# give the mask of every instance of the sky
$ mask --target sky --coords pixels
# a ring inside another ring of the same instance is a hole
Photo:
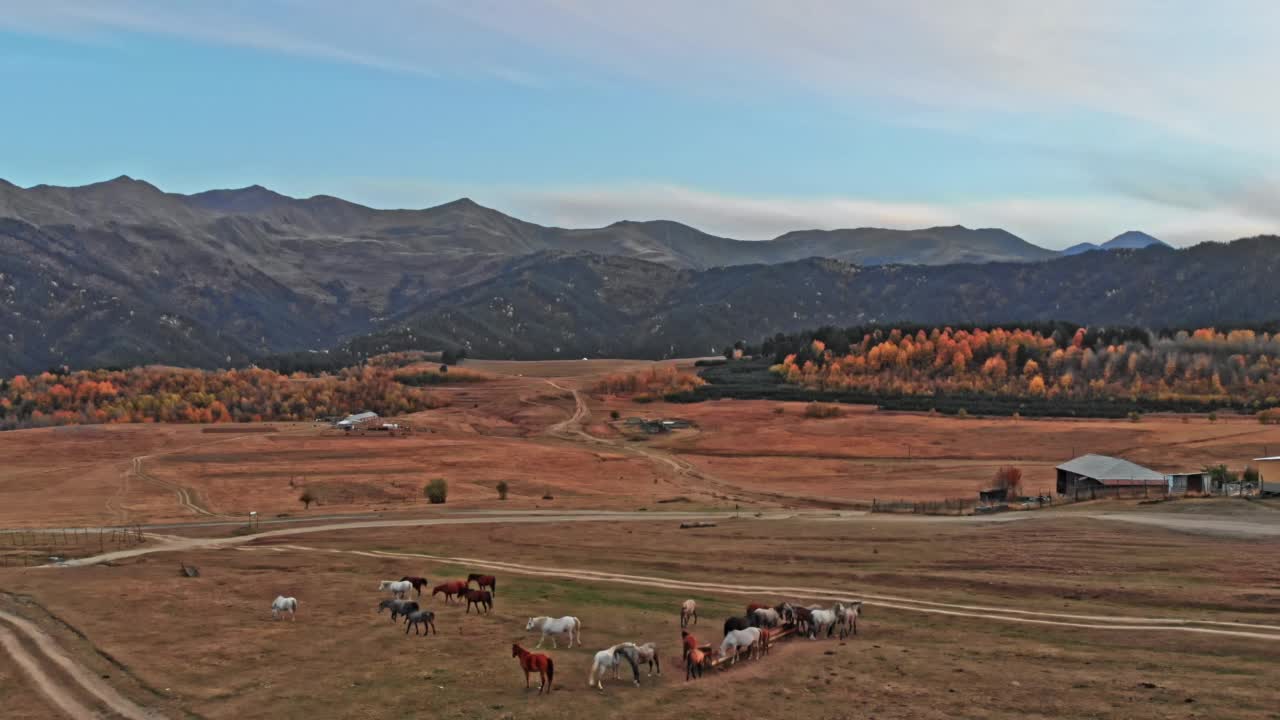
[[[1272,0],[788,0],[475,0],[461,1],[227,0],[212,2],[153,0],[0,0],[0,177],[20,185],[80,185],[126,174],[178,193],[261,184],[294,197],[328,193],[376,207],[428,207],[464,196],[533,222],[569,227],[600,226],[619,220],[673,219],[731,238],[766,239],[796,228],[999,226],[1045,247],[1060,248],[1140,228],[1178,246],[1280,231],[1280,94],[1274,90],[1280,59],[1280,4]]]

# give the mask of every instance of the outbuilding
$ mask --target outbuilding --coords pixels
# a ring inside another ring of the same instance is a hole
[[[1132,488],[1143,489],[1154,486],[1163,492],[1167,486],[1167,480],[1163,474],[1123,459],[1089,453],[1057,466],[1057,494],[1070,496],[1080,490],[1095,490],[1103,488],[1113,488],[1117,489]]]

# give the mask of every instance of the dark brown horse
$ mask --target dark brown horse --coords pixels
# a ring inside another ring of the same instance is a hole
[[[530,673],[536,671],[540,673],[540,681],[539,694],[550,693],[552,687],[554,672],[554,664],[552,658],[545,654],[533,653],[525,649],[518,643],[512,643],[512,657],[517,658],[525,675],[526,681],[526,690],[530,687]]]
[[[724,635],[727,636],[731,631],[744,629],[751,626],[749,618],[745,617],[730,617],[725,621],[723,629]]]
[[[465,581],[450,581],[438,585],[433,588],[432,597],[442,592],[445,596],[446,604],[449,604],[454,597],[459,596],[466,590],[467,584]]]
[[[468,587],[472,581],[476,582],[479,589],[483,589],[488,588],[496,597],[496,577],[492,575],[485,575],[474,573],[468,575],[467,581]]]
[[[461,597],[467,601],[467,611],[468,615],[472,606],[476,606],[478,614],[482,607],[486,614],[491,610],[493,605],[492,596],[490,592],[486,590],[468,590],[462,590]]]
[[[427,578],[414,576],[403,576],[400,581],[409,581],[413,586],[418,596],[421,597],[422,589],[429,584]]]
[[[795,623],[797,630],[803,633],[807,631],[812,620],[812,614],[809,608],[802,606],[795,606],[793,609],[795,617]]]

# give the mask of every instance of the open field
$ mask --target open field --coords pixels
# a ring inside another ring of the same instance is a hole
[[[1023,468],[1030,491],[1052,488],[1052,467],[1075,453],[1108,452],[1166,471],[1243,461],[1280,446],[1280,428],[1237,419],[1147,417],[1140,422],[951,418],[847,408],[840,419],[805,419],[802,405],[738,400],[691,405],[641,404],[586,393],[600,374],[647,367],[632,361],[473,364],[496,380],[438,387],[450,406],[402,419],[415,430],[409,437],[349,436],[309,423],[217,427],[148,425],[66,428],[0,433],[0,526],[30,530],[0,535],[0,555],[39,561],[52,554],[79,559],[66,568],[0,567],[0,687],[7,717],[48,717],[62,706],[100,712],[114,695],[115,717],[585,717],[626,712],[654,718],[731,718],[761,712],[819,718],[1080,717],[1129,718],[1275,718],[1280,648],[1280,507],[1266,501],[1097,502],[989,518],[899,517],[850,511],[876,497],[922,499],[968,496],[1004,463]],[[721,621],[750,600],[792,599],[807,604],[860,597],[868,602],[861,635],[846,641],[787,641],[764,660],[686,684],[678,664],[678,606],[688,596],[700,602],[699,638],[717,640]],[[421,573],[434,580],[489,571],[500,577],[496,611],[480,618],[433,600],[440,636],[414,637],[375,613],[377,580]],[[586,647],[551,651],[557,663],[556,693],[542,699],[525,692],[509,647],[532,614],[581,616]],[[662,679],[606,683],[605,694],[584,687],[592,652],[622,640],[657,641],[664,650]],[[59,527],[152,526],[144,543],[58,545]],[[629,417],[690,419],[693,428],[645,437],[623,421]],[[297,623],[270,621],[269,600],[281,592],[301,600]],[[420,489],[433,476],[451,482],[448,503],[430,507]],[[718,527],[679,531],[680,520],[710,518]],[[179,578],[179,563],[199,566],[201,578]],[[321,498],[308,510],[297,499],[304,488]],[[498,479],[512,486],[509,500],[496,499]],[[247,511],[257,510],[262,527],[245,528]],[[32,674],[64,695],[59,704]]]

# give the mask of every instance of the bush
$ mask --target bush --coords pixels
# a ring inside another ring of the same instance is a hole
[[[778,405],[773,409],[773,413],[777,415],[784,415],[786,411],[785,406]]]
[[[1271,408],[1257,413],[1257,416],[1260,422],[1265,425],[1272,424],[1280,424],[1280,408]]]
[[[814,402],[810,402],[805,406],[804,416],[808,418],[823,419],[839,417],[842,411],[838,405]]]
[[[1023,472],[1018,468],[1013,466],[1003,466],[996,471],[993,480],[993,487],[1007,489],[1006,497],[1010,500],[1023,494],[1022,487]]]
[[[1259,471],[1255,468],[1251,466],[1245,468],[1241,475],[1241,481],[1247,484],[1259,485],[1261,477]]]
[[[299,501],[304,503],[304,508],[308,510],[311,503],[319,501],[314,493],[309,489],[304,489],[299,497]]]
[[[618,410],[613,410],[610,412],[610,416],[612,420],[617,420],[620,418],[620,414]]]
[[[551,500],[555,499],[550,489],[551,488],[547,488],[544,493],[542,497],[543,500]]]
[[[1136,423],[1141,421],[1141,414],[1136,411],[1130,411],[1127,416],[1130,421]]]
[[[507,481],[500,481],[495,485],[500,500],[505,500],[507,499],[509,487]]]
[[[427,483],[424,487],[424,495],[431,504],[442,504],[446,502],[448,491],[447,481],[442,478],[436,478]]]
[[[968,417],[968,411],[964,408],[959,408],[956,414],[957,417],[963,419]]]
[[[1214,423],[1218,420],[1218,416],[1216,412],[1210,412],[1208,415],[1208,419],[1210,423]]]

